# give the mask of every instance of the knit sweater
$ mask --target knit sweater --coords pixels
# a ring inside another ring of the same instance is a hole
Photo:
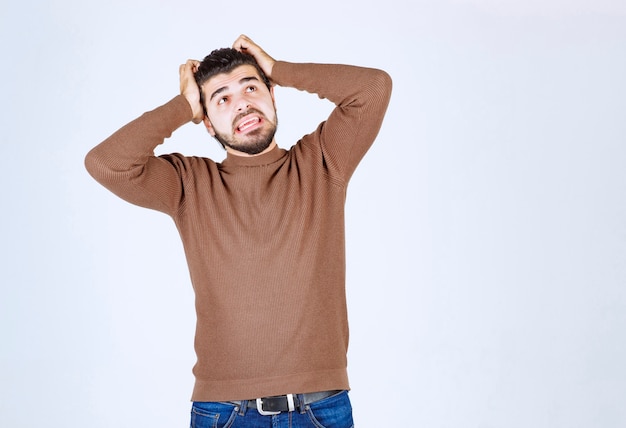
[[[248,157],[229,154],[220,164],[207,158],[174,154],[155,156],[153,151],[178,128],[192,119],[191,107],[182,95],[130,122],[90,151],[85,160],[87,170],[97,181],[123,199],[137,205],[161,211],[172,217],[181,237],[195,294],[196,322],[193,401],[241,400],[282,394],[349,389],[347,370],[348,325],[345,292],[344,208],[347,184],[356,167],[376,137],[390,98],[391,81],[385,71],[342,65],[275,62],[272,73],[273,83],[317,94],[337,105],[326,120],[288,150],[277,147],[264,154]]]

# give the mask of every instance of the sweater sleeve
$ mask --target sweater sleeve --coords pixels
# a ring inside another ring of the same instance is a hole
[[[178,128],[191,120],[192,114],[190,106],[184,97],[179,95],[163,105],[143,115],[124,126],[86,154],[85,163],[86,168],[96,181],[126,201],[141,206],[158,210],[170,214],[178,205],[182,196],[182,186],[179,172],[181,165],[177,165],[171,158],[159,157],[154,156],[154,149],[173,133]]]
[[[300,64],[277,61],[272,69],[272,80],[280,86],[291,87],[313,93],[334,103],[336,106],[326,121],[321,124],[311,138],[304,138],[303,145],[319,141],[325,165],[331,175],[347,183],[360,161],[371,146],[379,131],[391,96],[392,82],[390,76],[382,70],[346,65],[324,64]]]

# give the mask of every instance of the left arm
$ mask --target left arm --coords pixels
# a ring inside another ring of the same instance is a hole
[[[325,162],[331,174],[338,176],[346,183],[358,164],[375,139],[379,131],[391,96],[392,82],[390,76],[382,70],[346,65],[322,64],[300,64],[276,61],[247,37],[242,35],[233,44],[234,48],[252,54],[263,70],[273,82],[281,86],[294,88],[316,94],[333,102],[336,106],[330,116],[317,130]]]
[[[392,84],[390,76],[382,70],[346,65],[322,64],[297,64],[277,61],[273,68],[273,79],[277,84],[317,94],[321,98],[326,98],[336,105],[327,120],[320,125],[317,130],[325,162],[331,174],[347,182],[363,157],[374,141],[380,129],[391,95]]]

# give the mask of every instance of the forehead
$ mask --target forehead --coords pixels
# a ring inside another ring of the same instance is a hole
[[[234,69],[227,73],[221,73],[211,77],[201,86],[204,92],[209,98],[214,91],[222,89],[228,89],[248,83],[244,80],[253,77],[261,82],[262,80],[257,70],[253,65],[245,64]]]

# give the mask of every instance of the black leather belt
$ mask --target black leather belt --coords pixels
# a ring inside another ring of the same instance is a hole
[[[252,400],[247,400],[247,408],[256,408],[261,415],[274,415],[283,412],[290,412],[326,398],[327,398],[340,392],[339,390],[335,390],[331,391],[327,391],[294,395],[295,394],[290,394],[278,396],[259,398]],[[241,405],[242,401],[232,401],[233,404]]]

